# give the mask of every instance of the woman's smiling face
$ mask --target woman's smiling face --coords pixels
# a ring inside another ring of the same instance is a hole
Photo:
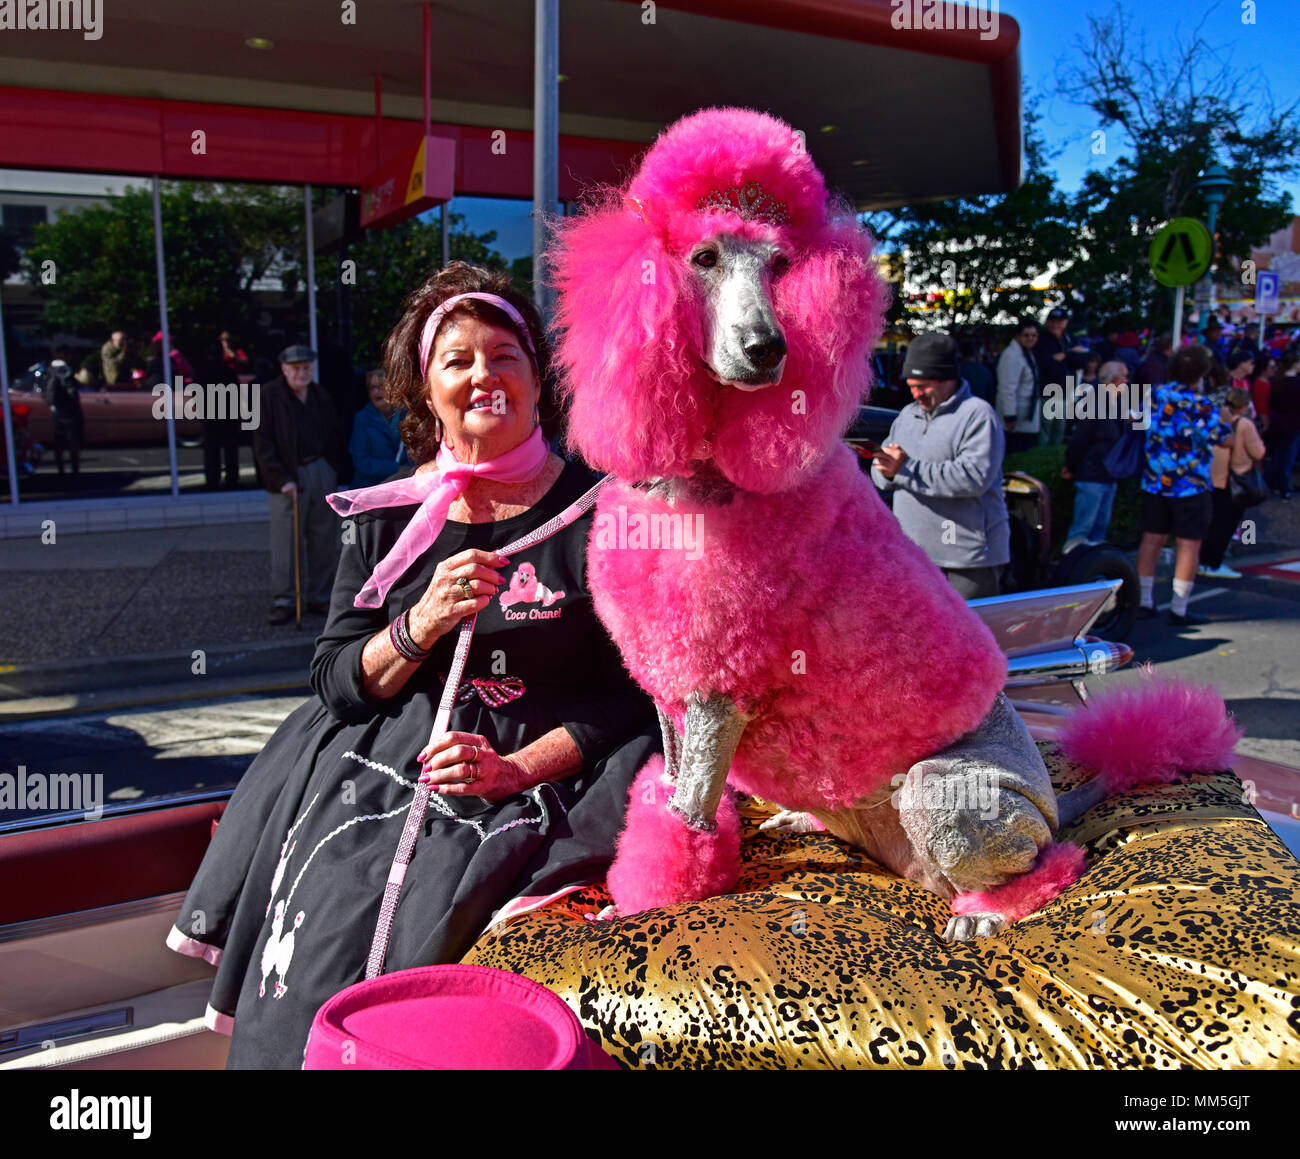
[[[477,462],[495,457],[519,445],[533,432],[533,415],[541,393],[530,359],[513,330],[468,315],[453,315],[443,326],[436,340],[426,380],[430,407],[443,425],[443,439],[460,461]]]

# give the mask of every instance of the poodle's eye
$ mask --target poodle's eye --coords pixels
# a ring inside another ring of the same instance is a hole
[[[717,265],[718,259],[718,255],[716,251],[710,249],[706,249],[699,252],[693,256],[692,262],[702,268],[713,268]]]
[[[772,264],[772,277],[778,278],[784,275],[789,269],[791,264],[790,259],[782,255],[778,255],[774,260]]]

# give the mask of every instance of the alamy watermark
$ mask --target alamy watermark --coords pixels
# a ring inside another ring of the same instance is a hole
[[[999,36],[999,0],[972,0],[968,3],[956,3],[951,0],[891,0],[891,27],[900,30],[979,30],[981,40],[993,40]]]
[[[1151,386],[1147,384],[1126,384],[1111,386],[1084,384],[1068,374],[1065,384],[1049,384],[1043,387],[1042,413],[1044,418],[1051,420],[1131,419],[1134,429],[1147,430],[1151,421]]]
[[[104,786],[103,774],[76,774],[64,773],[42,774],[28,773],[26,765],[19,765],[16,773],[0,773],[0,810],[32,811],[81,812],[86,820],[99,820],[103,814]]]
[[[172,391],[163,383],[156,384],[151,391],[154,397],[152,412],[154,419],[164,420],[170,417],[188,420],[240,420],[241,429],[255,430],[260,424],[260,383],[186,383],[178,374]]]
[[[702,529],[703,517],[702,513],[660,512],[651,514],[636,512],[629,515],[626,506],[620,505],[615,512],[607,511],[598,514],[595,523],[595,545],[598,550],[682,550],[687,560],[698,560],[702,555]]]
[[[99,40],[103,34],[103,0],[0,0],[0,31],[24,31],[43,30],[58,31],[81,30],[85,40]]]
[[[962,774],[942,773],[925,773],[914,776],[907,774],[896,774],[890,782],[894,790],[889,799],[895,809],[924,809],[929,812],[946,811],[975,811],[981,819],[992,820],[998,816],[1001,772],[994,770],[982,771],[973,770]]]

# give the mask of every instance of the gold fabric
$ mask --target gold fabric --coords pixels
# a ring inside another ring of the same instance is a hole
[[[1089,870],[1071,889],[998,936],[950,946],[939,939],[951,911],[942,899],[893,875],[829,834],[761,834],[756,825],[773,810],[757,800],[744,803],[743,869],[735,894],[607,922],[592,919],[610,900],[603,887],[591,887],[487,931],[465,960],[526,974],[563,996],[610,1054],[631,1068],[1157,1068],[1300,1067],[1300,865],[1252,808],[1235,776],[1222,774],[1142,789],[1106,801],[1058,836],[1086,847]],[[1049,745],[1041,745],[1059,790],[1082,779]]]

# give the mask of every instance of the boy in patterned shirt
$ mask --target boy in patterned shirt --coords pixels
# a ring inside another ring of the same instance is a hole
[[[1198,566],[1200,545],[1208,531],[1212,517],[1211,468],[1213,449],[1229,440],[1232,434],[1213,401],[1203,395],[1203,387],[1214,357],[1205,346],[1195,345],[1178,349],[1169,360],[1170,383],[1154,387],[1151,408],[1151,423],[1146,436],[1146,465],[1142,480],[1143,499],[1140,522],[1143,535],[1138,555],[1141,616],[1154,617],[1154,574],[1159,553],[1171,531],[1176,541],[1176,563],[1169,623],[1178,627],[1207,623],[1207,619],[1187,609]]]

